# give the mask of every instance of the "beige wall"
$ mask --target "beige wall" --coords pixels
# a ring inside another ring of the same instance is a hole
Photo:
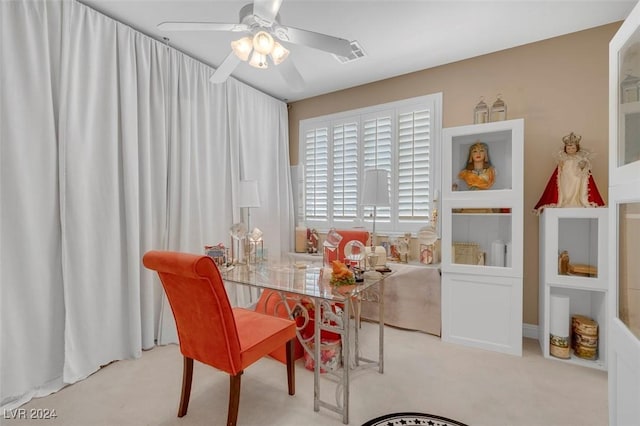
[[[470,124],[474,121],[472,112],[481,95],[489,105],[500,92],[507,105],[508,119],[525,118],[524,220],[524,299],[523,322],[529,324],[538,324],[538,218],[529,212],[537,202],[555,166],[551,154],[562,148],[561,138],[572,131],[582,135],[582,146],[595,152],[597,156],[593,163],[593,176],[603,197],[607,202],[608,173],[608,45],[621,23],[616,23],[470,59],[292,103],[289,109],[290,152],[291,164],[298,164],[298,143],[299,121],[308,118],[438,92],[443,92],[443,128]]]

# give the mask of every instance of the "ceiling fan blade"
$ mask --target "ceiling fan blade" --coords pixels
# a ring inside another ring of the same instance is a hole
[[[274,21],[278,13],[281,6],[283,0],[254,0],[253,5],[253,14],[261,18],[270,22]]]
[[[293,43],[310,47],[338,55],[339,56],[348,57],[351,53],[351,44],[348,40],[324,34],[291,27],[286,27],[282,26],[276,30],[275,34],[279,39]]]
[[[157,25],[157,28],[164,31],[235,31],[233,32],[245,31],[249,28],[247,25],[235,23],[226,23],[204,22],[163,22]]]
[[[219,67],[218,67],[210,78],[210,82],[215,84],[222,83],[226,80],[236,67],[241,61],[241,59],[237,57],[232,50]]]
[[[277,66],[277,68],[280,73],[291,89],[297,92],[301,91],[304,88],[305,84],[304,80],[302,76],[291,58],[289,58]]]

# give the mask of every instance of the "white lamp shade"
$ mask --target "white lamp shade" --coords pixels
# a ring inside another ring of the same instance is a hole
[[[253,38],[253,49],[263,55],[268,55],[272,50],[274,46],[274,41],[271,35],[264,31],[258,31]]]
[[[379,169],[370,169],[365,171],[362,198],[362,205],[382,207],[390,205],[389,184],[389,173],[387,170]]]
[[[260,53],[254,49],[250,59],[249,64],[255,68],[264,69],[268,68],[267,58],[266,55]]]
[[[260,201],[258,189],[258,182],[255,180],[243,180],[239,182],[238,199],[238,207],[260,207]]]
[[[252,39],[249,37],[245,37],[231,42],[232,49],[236,55],[243,61],[247,61],[251,52],[253,48]]]
[[[288,50],[279,43],[275,41],[273,49],[270,54],[274,64],[278,65],[284,61],[287,58],[289,54],[289,50]]]

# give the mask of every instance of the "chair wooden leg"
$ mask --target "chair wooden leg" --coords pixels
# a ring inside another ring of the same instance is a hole
[[[241,370],[236,376],[230,375],[230,387],[229,402],[228,411],[227,426],[236,426],[237,419],[238,415],[240,395],[241,381],[241,376],[243,373]]]
[[[287,342],[286,347],[286,359],[287,371],[288,387],[288,391],[289,395],[295,395],[295,368],[294,351],[296,339],[295,338]]]
[[[183,375],[182,390],[179,408],[178,413],[178,417],[183,417],[187,412],[190,396],[191,387],[192,383],[193,369],[193,359],[185,356],[183,364]]]

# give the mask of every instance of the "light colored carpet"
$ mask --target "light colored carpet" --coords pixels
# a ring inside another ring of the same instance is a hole
[[[385,372],[381,375],[371,369],[352,375],[351,390],[350,424],[357,426],[384,414],[405,411],[424,412],[449,418],[474,426],[523,426],[603,426],[607,424],[607,376],[605,372],[543,358],[536,340],[524,339],[523,358],[445,343],[433,335],[385,327]],[[128,426],[225,425],[228,399],[228,375],[196,362],[192,394],[188,414],[180,420],[176,416],[181,384],[182,357],[177,346],[170,345],[146,351],[140,359],[114,362],[86,379],[47,397],[32,400],[21,407],[27,411],[35,408],[56,409],[56,420],[2,420],[2,425]],[[302,359],[296,365],[296,396],[288,396],[284,365],[272,359],[263,359],[245,371],[243,375],[238,425],[342,425],[340,416],[328,410],[313,411],[313,374],[304,368]],[[373,357],[368,341],[376,341],[377,324],[363,323],[364,356]],[[332,398],[331,392],[326,390],[330,382],[323,380],[323,399]]]

